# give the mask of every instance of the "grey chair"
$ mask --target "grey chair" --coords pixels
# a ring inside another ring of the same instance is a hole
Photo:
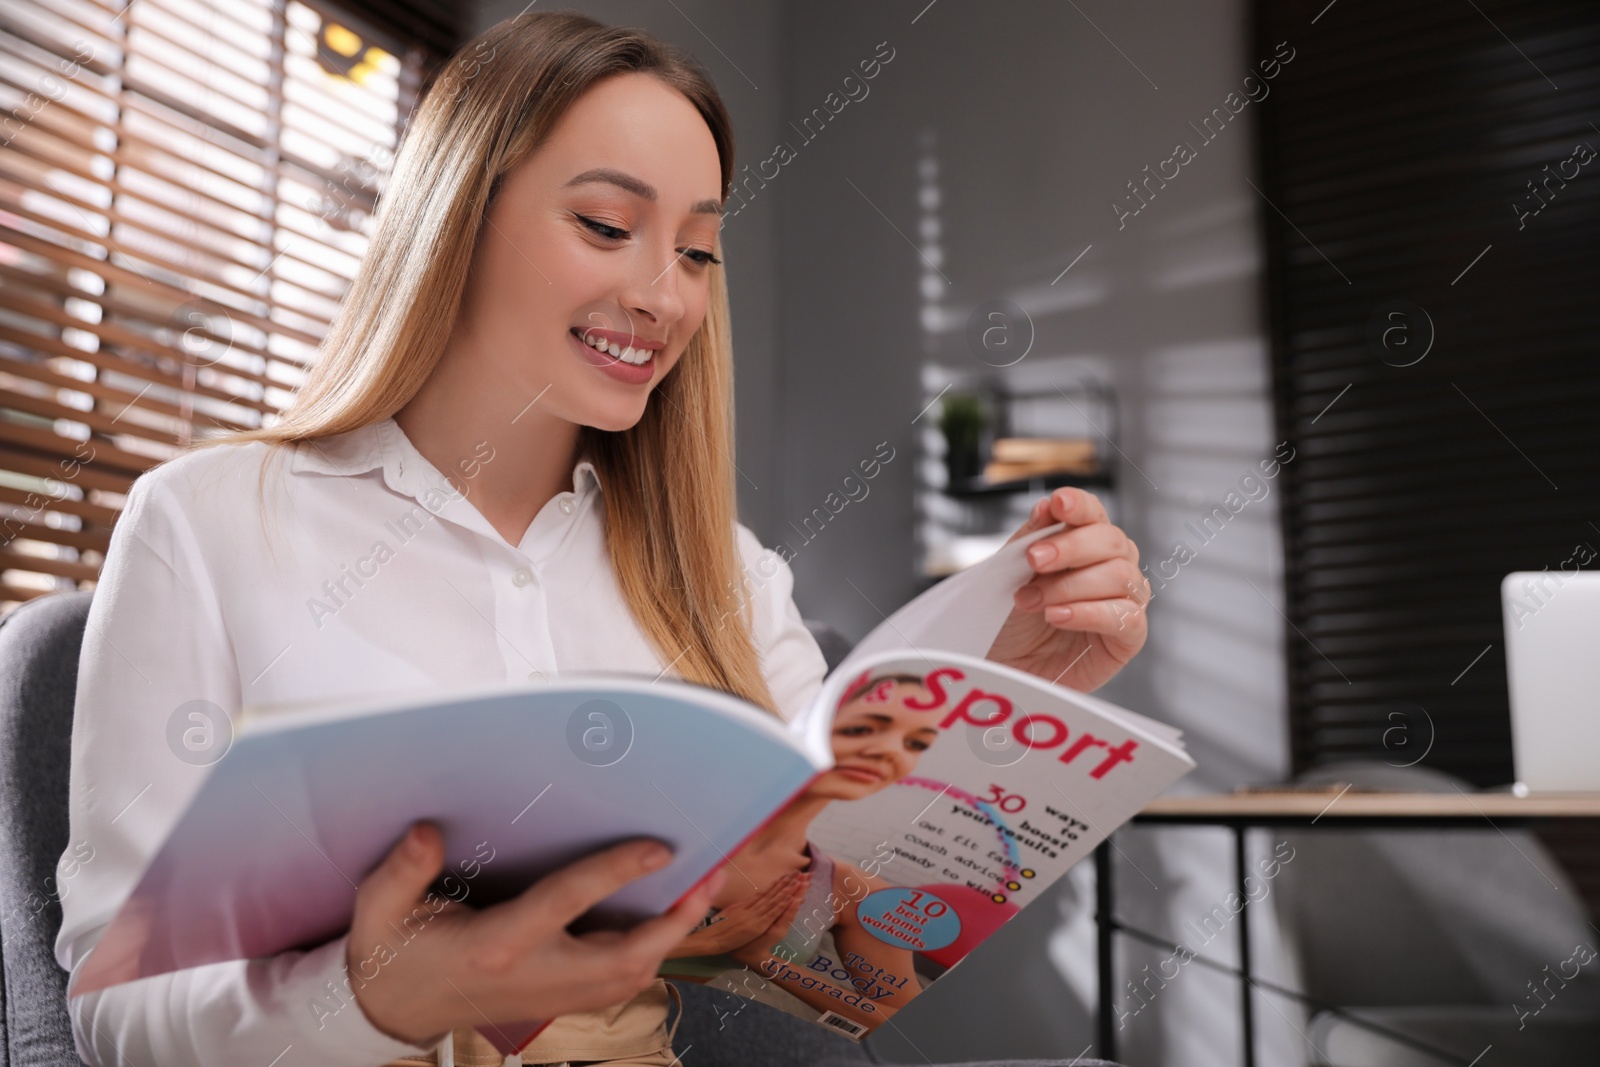
[[[1517,1006],[1540,1007],[1527,983],[1544,979],[1581,944],[1600,944],[1569,879],[1543,845],[1527,830],[1486,824],[1480,829],[1379,831],[1347,830],[1284,831],[1297,857],[1283,868],[1273,893],[1286,944],[1299,966],[1303,993],[1343,1012],[1313,1012],[1305,1033],[1316,1064],[1343,1067],[1435,1067],[1446,1060],[1428,1049],[1453,1055],[1463,1065],[1493,1049],[1483,1062],[1512,1062],[1528,1067],[1590,1062],[1600,1038],[1600,977],[1593,962],[1554,989],[1549,1004],[1519,1023]],[[1306,784],[1350,783],[1367,788],[1452,794],[1471,785],[1436,770],[1358,761],[1320,767],[1300,778]]]
[[[842,633],[827,623],[816,619],[803,619],[804,623],[817,643],[822,652],[829,671],[834,670],[854,646]]]
[[[62,919],[54,872],[68,841],[68,793],[72,723],[79,657],[92,591],[38,597],[0,618],[0,965],[0,1067],[84,1067],[75,1047],[66,1006],[67,975],[54,960],[54,941]],[[865,1048],[777,1009],[692,983],[678,983],[685,1005],[674,1044],[687,1067],[831,1067],[876,1062]],[[849,642],[824,624],[808,622],[832,669],[849,649]],[[1019,1060],[1005,1067],[1027,1067]],[[1078,1067],[1100,1062],[1079,1060]]]
[[[73,1041],[65,997],[67,975],[56,962],[52,946],[62,918],[55,880],[55,867],[68,842],[68,793],[71,729],[79,654],[91,592],[46,596],[15,608],[0,620],[0,961],[3,965],[4,1024],[0,1036],[0,1067],[83,1067]]]

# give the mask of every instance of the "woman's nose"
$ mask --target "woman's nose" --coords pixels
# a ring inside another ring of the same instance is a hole
[[[678,286],[678,273],[682,268],[680,254],[667,250],[667,256],[641,257],[639,275],[623,296],[622,302],[625,307],[656,325],[669,325],[682,316],[684,308]]]

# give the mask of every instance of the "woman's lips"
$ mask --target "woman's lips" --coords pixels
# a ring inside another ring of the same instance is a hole
[[[838,773],[864,783],[878,784],[885,780],[884,776],[877,771],[859,767],[849,766],[837,766],[833,769]]]
[[[650,382],[655,374],[656,355],[642,365],[629,364],[600,351],[580,339],[575,331],[570,328],[567,335],[571,344],[577,348],[581,357],[591,366],[624,383],[638,385]]]

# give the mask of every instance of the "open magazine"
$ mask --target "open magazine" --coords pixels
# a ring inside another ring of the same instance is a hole
[[[824,1024],[855,1039],[864,1038],[1009,920],[1153,797],[1194,766],[1170,730],[1027,674],[972,657],[947,652],[873,654],[828,687],[833,764],[728,859],[728,879],[715,906],[691,938],[719,942],[720,952],[666,959],[660,973],[678,979],[708,982]]]
[[[1091,851],[1095,844],[1193,766],[1175,729],[982,657],[1011,610],[1012,594],[1032,573],[1022,552],[1058,524],[1007,544],[993,557],[934,586],[879,625],[826,679],[811,703],[788,724],[730,694],[685,682],[599,674],[246,716],[231,749],[211,771],[78,971],[69,995],[180,969],[313,947],[348,930],[359,882],[418,818],[436,821],[445,839],[446,871],[388,948],[399,953],[448,899],[480,907],[511,899],[539,878],[596,849],[639,835],[664,839],[676,850],[671,865],[625,886],[587,916],[586,925],[625,925],[668,910],[723,864],[729,875],[706,919],[663,965],[662,974],[721,986],[783,1007],[858,1039],[868,1034]],[[505,1055],[525,1047],[548,1019],[478,1028]],[[312,1010],[339,1011],[355,993],[345,988]]]

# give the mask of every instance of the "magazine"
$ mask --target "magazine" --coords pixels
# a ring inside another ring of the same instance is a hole
[[[669,957],[659,972],[674,979],[705,982],[817,1021],[856,1040],[866,1037],[1049,887],[1114,829],[1193,766],[1173,731],[1104,703],[992,662],[951,652],[871,654],[828,686],[833,764],[728,858],[728,878],[714,906],[685,946],[697,939],[741,943],[712,954]]]
[[[584,927],[625,926],[671,908],[723,865],[729,875],[705,921],[663,965],[662,974],[736,989],[860,1039],[964,956],[1192,765],[1175,730],[1092,697],[983,658],[1031,571],[1023,552],[1030,543],[1064,528],[1060,523],[1013,541],[987,560],[935,585],[876,627],[825,680],[811,703],[788,723],[733,695],[687,682],[616,674],[565,675],[546,683],[497,684],[400,700],[392,696],[242,718],[232,747],[210,772],[71,981],[70,996],[174,970],[313,947],[345,933],[354,913],[355,887],[417,819],[433,819],[444,835],[446,870],[388,947],[399,953],[448,899],[480,907],[506,900],[581,856],[628,838],[650,835],[674,846],[671,864],[620,889],[584,918]],[[548,1020],[478,1028],[504,1055],[521,1050]],[[349,1005],[362,979],[359,972],[309,1011],[331,1013]]]

